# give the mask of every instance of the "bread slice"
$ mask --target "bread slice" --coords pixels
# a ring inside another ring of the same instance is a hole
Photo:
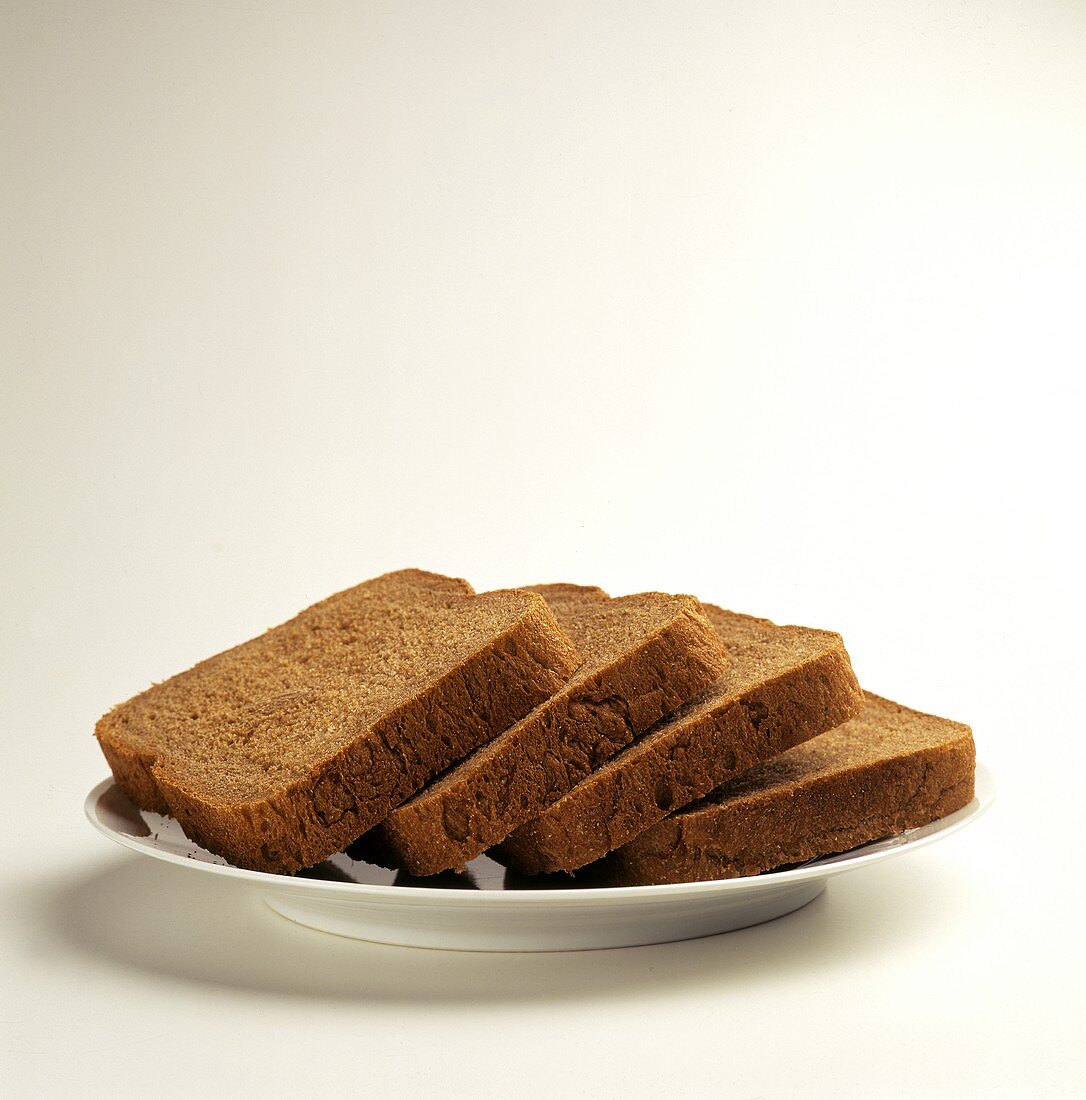
[[[596,865],[604,881],[618,885],[656,884],[746,876],[841,851],[936,820],[966,806],[974,796],[975,750],[969,726],[914,711],[869,693],[862,714],[843,725],[754,768],[712,792],[710,796],[656,824]]]
[[[97,723],[96,735],[119,785],[139,807],[174,816],[192,839],[240,867],[288,873],[313,864],[338,851],[439,772],[513,724],[561,687],[578,664],[579,656],[541,595],[518,590],[475,595],[466,581],[406,569],[380,577],[326,599],[257,638],[207,660],[115,708]]]
[[[702,796],[733,775],[840,724],[861,710],[863,697],[839,634],[794,626],[782,626],[703,603],[703,608],[728,650],[731,664],[720,679],[698,698],[662,722],[586,778],[536,818],[515,830],[492,855],[523,874],[572,870],[588,864],[630,840],[670,812]]]
[[[537,586],[584,659],[570,683],[515,726],[478,751],[402,806],[349,850],[351,856],[406,869],[413,875],[425,875],[460,867],[570,790],[577,782],[664,715],[703,690],[719,676],[726,664],[725,648],[694,597],[649,593],[611,599],[601,589],[564,585]]]

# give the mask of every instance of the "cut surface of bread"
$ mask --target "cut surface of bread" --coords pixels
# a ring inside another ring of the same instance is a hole
[[[701,605],[729,651],[730,663],[723,675],[701,695],[658,724],[587,777],[535,819],[516,829],[492,855],[523,874],[574,870],[596,860],[630,840],[672,811],[702,796],[729,778],[839,724],[861,711],[864,699],[839,634],[774,623],[705,604]]]
[[[538,813],[661,717],[699,693],[719,676],[726,664],[725,646],[693,597],[651,592],[611,599],[600,589],[566,585],[545,585],[534,588],[546,598],[561,625],[581,654],[583,663],[564,688],[513,727],[483,747],[390,814],[388,818],[349,849],[351,856],[408,870],[412,875],[427,875],[463,865]]]
[[[613,885],[645,885],[746,876],[841,851],[935,821],[968,805],[974,796],[975,750],[969,726],[917,712],[869,693],[861,715],[736,777],[696,803],[664,819],[596,865],[603,881]]]
[[[435,775],[524,716],[563,685],[580,660],[542,596],[522,589],[476,595],[465,581],[411,569],[380,576],[315,604],[289,621],[143,692],[99,719],[95,733],[119,785],[140,808],[173,815],[195,841],[241,868],[290,873],[334,854]]]

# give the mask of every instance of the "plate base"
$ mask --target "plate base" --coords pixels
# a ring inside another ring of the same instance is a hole
[[[263,900],[274,911],[293,922],[326,933],[390,945],[464,951],[535,952],[602,949],[653,944],[700,938],[763,923],[800,909],[824,891],[826,879],[776,885],[767,880],[765,890],[722,893],[692,907],[690,899],[662,898],[659,905],[642,905],[626,913],[598,905],[572,906],[550,913],[543,922],[538,913],[520,907],[502,912],[474,912],[471,920],[443,919],[440,910],[416,906],[363,908],[356,904],[346,905],[338,898],[263,891]]]

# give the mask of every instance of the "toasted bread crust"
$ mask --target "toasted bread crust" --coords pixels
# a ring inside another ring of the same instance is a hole
[[[552,604],[560,622],[582,650],[579,615],[605,601],[604,613],[618,623],[627,615],[648,615],[652,622],[632,640],[614,644],[605,661],[588,671],[580,670],[565,688],[516,725],[396,811],[351,849],[352,855],[424,875],[462,866],[567,792],[583,777],[671,710],[688,700],[717,678],[726,661],[725,648],[693,597],[646,594],[609,601],[599,589],[576,590],[572,585],[539,587]]]
[[[288,873],[311,865],[340,850],[438,772],[511,725],[560,688],[576,666],[579,657],[543,599],[531,593],[511,592],[476,598],[464,582],[406,570],[359,586],[400,585],[381,607],[382,614],[411,617],[413,594],[428,600],[430,588],[438,591],[441,621],[471,623],[472,639],[463,654],[419,675],[415,689],[344,735],[335,751],[321,753],[298,768],[300,773],[270,789],[259,789],[259,768],[252,767],[258,789],[252,797],[239,796],[234,788],[216,792],[213,777],[192,766],[176,731],[161,736],[148,724],[148,708],[169,692],[185,694],[183,678],[199,671],[201,686],[217,684],[217,676],[247,660],[253,667],[246,673],[260,683],[263,667],[275,668],[257,639],[144,693],[101,718],[95,732],[120,787],[140,807],[174,816],[192,839],[242,868]],[[336,721],[340,696],[317,690],[306,721]],[[344,660],[365,669],[366,638]],[[305,614],[262,637],[291,629],[296,636]],[[493,630],[486,625],[490,605],[502,605]],[[379,646],[395,645],[394,626]],[[274,730],[260,734],[274,749]],[[244,741],[229,748],[243,759]],[[191,744],[206,753],[206,744]]]
[[[699,798],[730,777],[842,723],[861,711],[864,699],[839,634],[776,624],[702,605],[732,653],[732,664],[723,677],[699,698],[660,723],[535,818],[516,830],[495,850],[494,857],[524,874],[575,870],[631,840],[670,812]]]
[[[869,693],[861,716],[734,779],[700,802],[657,823],[597,865],[601,880],[613,885],[659,884],[746,876],[837,852],[929,823],[965,807],[974,796],[975,748],[968,726],[916,712]]]

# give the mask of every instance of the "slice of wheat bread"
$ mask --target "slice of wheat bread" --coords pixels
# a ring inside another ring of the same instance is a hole
[[[829,730],[859,712],[864,700],[839,634],[795,626],[779,626],[767,620],[730,612],[703,602],[703,608],[729,651],[730,666],[706,692],[661,722],[586,778],[538,817],[515,830],[492,855],[523,874],[573,870],[598,859],[633,838],[670,812],[702,796],[725,780],[793,746]]]
[[[466,581],[408,569],[379,577],[326,599],[257,638],[207,660],[113,709],[98,722],[95,733],[119,785],[139,807],[175,816],[192,839],[240,867],[289,873],[332,855],[439,772],[513,724],[564,685],[580,659],[540,594],[516,590],[475,595]]]
[[[920,713],[869,693],[861,715],[736,777],[700,801],[664,819],[593,867],[604,881],[614,885],[657,884],[744,876],[842,851],[934,821],[966,806],[974,796],[975,750],[969,726]]]
[[[349,850],[352,856],[426,875],[462,866],[571,789],[582,778],[664,715],[699,693],[719,676],[726,664],[725,648],[694,597],[647,593],[612,599],[600,589],[567,585],[536,586],[581,654],[584,662],[564,688],[511,729],[477,751],[402,806]]]

